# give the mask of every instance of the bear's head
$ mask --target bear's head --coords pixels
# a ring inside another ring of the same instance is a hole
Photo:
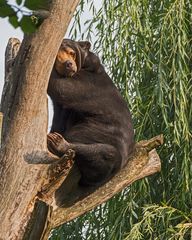
[[[85,60],[89,53],[89,50],[91,46],[90,42],[86,41],[75,41],[68,39],[64,39],[59,49],[55,62],[55,68],[58,74],[62,76],[69,77],[71,77],[82,68],[85,62]]]

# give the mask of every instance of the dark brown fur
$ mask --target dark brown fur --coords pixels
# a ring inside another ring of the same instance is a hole
[[[130,113],[124,100],[101,64],[99,59],[94,53],[90,52],[90,44],[87,42],[77,42],[70,40],[64,39],[61,48],[69,47],[75,51],[76,72],[72,74],[59,74],[55,66],[53,70],[50,79],[48,89],[48,93],[53,102],[54,114],[51,132],[48,136],[48,149],[60,157],[69,148],[74,149],[76,153],[75,160],[80,170],[82,176],[80,182],[81,185],[97,186],[102,184],[108,180],[120,169],[126,164],[134,149],[134,132]]]

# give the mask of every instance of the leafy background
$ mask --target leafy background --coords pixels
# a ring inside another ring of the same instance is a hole
[[[40,17],[35,16],[35,11],[40,10],[38,9],[44,10],[48,10],[48,8],[47,8],[49,0],[16,0],[14,1],[0,0],[0,17],[3,18],[8,17],[8,20],[11,25],[15,28],[21,28],[22,31],[26,33],[30,33],[35,32],[35,31],[38,25],[39,27],[39,22],[41,22]]]

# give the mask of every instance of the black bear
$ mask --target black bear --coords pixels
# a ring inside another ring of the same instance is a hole
[[[134,132],[130,113],[124,100],[101,64],[99,59],[94,53],[90,51],[90,42],[76,41],[64,39],[58,52],[49,82],[48,89],[48,94],[53,101],[54,115],[51,130],[48,136],[48,149],[56,155],[61,156],[69,149],[75,150],[75,161],[81,173],[81,178],[79,184],[85,186],[99,186],[107,181],[120,169],[124,167],[134,150]]]

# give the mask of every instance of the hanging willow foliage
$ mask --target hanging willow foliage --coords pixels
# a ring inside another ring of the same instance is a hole
[[[147,139],[159,134],[163,133],[165,137],[165,143],[159,152],[162,163],[162,169],[161,173],[137,182],[109,201],[91,212],[69,223],[54,231],[50,239],[62,239],[119,240],[123,239],[132,240],[173,240],[192,239],[192,107],[192,2],[188,0],[177,0],[163,1],[155,0],[151,1],[147,0],[104,0],[100,9],[95,8],[94,0],[81,1],[80,6],[76,13],[71,33],[75,39],[80,32],[82,38],[91,40],[94,44],[95,49],[100,55],[107,70],[129,105],[133,116],[136,136],[136,140]],[[84,8],[92,12],[92,18],[83,23],[80,20]],[[80,27],[84,24],[87,28],[84,33]]]

